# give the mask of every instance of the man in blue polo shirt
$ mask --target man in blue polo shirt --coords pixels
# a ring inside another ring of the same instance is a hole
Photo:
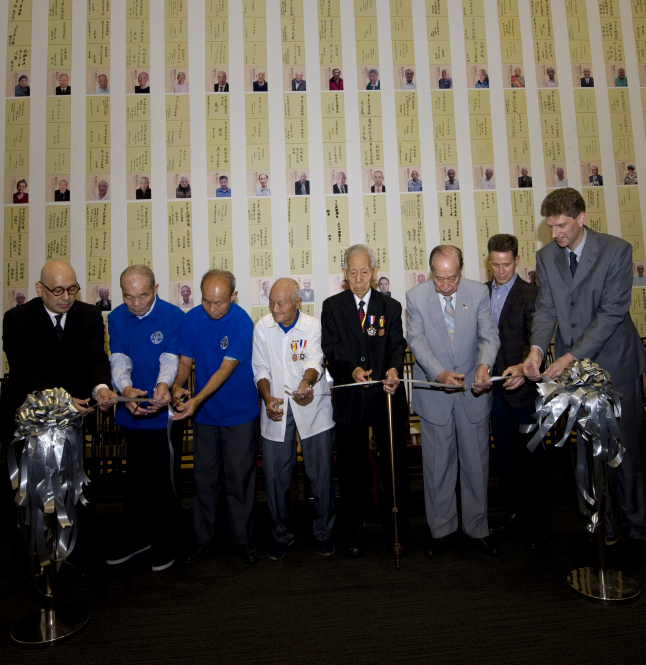
[[[170,388],[177,373],[181,326],[185,316],[179,308],[157,297],[158,285],[151,269],[144,265],[132,265],[123,271],[120,280],[124,303],[108,315],[111,373],[113,386],[125,397],[150,397],[149,401],[141,403],[119,403],[114,421],[124,429],[127,449],[127,491],[125,505],[126,541],[107,556],[108,565],[120,564],[152,547],[152,571],[161,571],[173,565],[174,561],[172,524],[178,508],[171,477],[172,453],[167,434],[168,412],[167,405],[171,402]]]
[[[212,546],[219,497],[223,494],[227,496],[230,540],[239,550],[242,561],[253,564],[260,556],[253,543],[254,511],[259,409],[258,398],[251,365],[253,322],[247,313],[235,304],[235,277],[228,271],[210,270],[203,276],[200,287],[202,294],[201,305],[186,313],[181,332],[179,368],[172,390],[174,400],[189,394],[184,387],[190,375],[192,363],[195,359],[195,396],[177,407],[176,420],[193,417],[194,476],[196,487],[193,522],[194,547],[183,560],[188,564],[196,563],[207,555]]]

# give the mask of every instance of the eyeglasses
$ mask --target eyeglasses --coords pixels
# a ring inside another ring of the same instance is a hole
[[[81,289],[78,283],[74,285],[67,288],[61,287],[57,287],[52,289],[43,283],[39,281],[38,283],[45,288],[55,296],[60,296],[67,292],[71,296],[76,295]]]

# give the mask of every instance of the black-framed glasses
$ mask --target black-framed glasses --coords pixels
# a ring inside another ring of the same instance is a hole
[[[38,283],[45,288],[51,293],[56,296],[60,296],[67,292],[71,296],[76,295],[81,289],[78,283],[67,288],[61,287],[57,287],[52,289],[43,283],[39,281]]]

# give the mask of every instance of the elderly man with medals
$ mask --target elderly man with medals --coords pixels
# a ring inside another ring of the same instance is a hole
[[[334,503],[333,434],[332,406],[322,366],[321,325],[317,319],[299,311],[301,303],[299,284],[294,279],[284,278],[276,281],[269,294],[269,313],[259,321],[254,332],[252,364],[258,391],[265,405],[261,413],[261,436],[268,508],[274,525],[272,542],[267,553],[271,560],[282,559],[294,541],[294,529],[290,523],[286,498],[296,461],[296,430],[299,434],[305,469],[314,497],[314,517],[313,528],[318,554],[330,557],[335,551],[332,530],[335,519]]]
[[[322,345],[335,386],[372,380],[381,381],[373,386],[349,388],[336,395],[333,406],[341,497],[343,510],[346,554],[353,557],[363,556],[365,549],[364,523],[366,519],[370,489],[368,457],[369,449],[369,428],[371,428],[379,450],[379,471],[385,494],[382,513],[385,534],[390,543],[394,542],[392,471],[386,393],[392,394],[395,479],[398,513],[399,542],[402,546],[401,553],[405,553],[408,539],[408,513],[409,483],[406,450],[407,405],[404,387],[399,380],[402,375],[407,344],[403,335],[400,303],[392,297],[387,297],[370,285],[376,281],[379,268],[375,251],[364,245],[354,245],[346,250],[344,257],[344,276],[350,288],[325,300],[322,311]]]

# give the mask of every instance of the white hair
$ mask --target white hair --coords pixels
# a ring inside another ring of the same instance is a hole
[[[349,266],[349,261],[354,257],[360,254],[364,253],[368,255],[370,259],[371,267],[374,271],[378,264],[377,256],[373,249],[366,245],[362,244],[356,244],[345,250],[343,264],[343,269],[348,270]]]

